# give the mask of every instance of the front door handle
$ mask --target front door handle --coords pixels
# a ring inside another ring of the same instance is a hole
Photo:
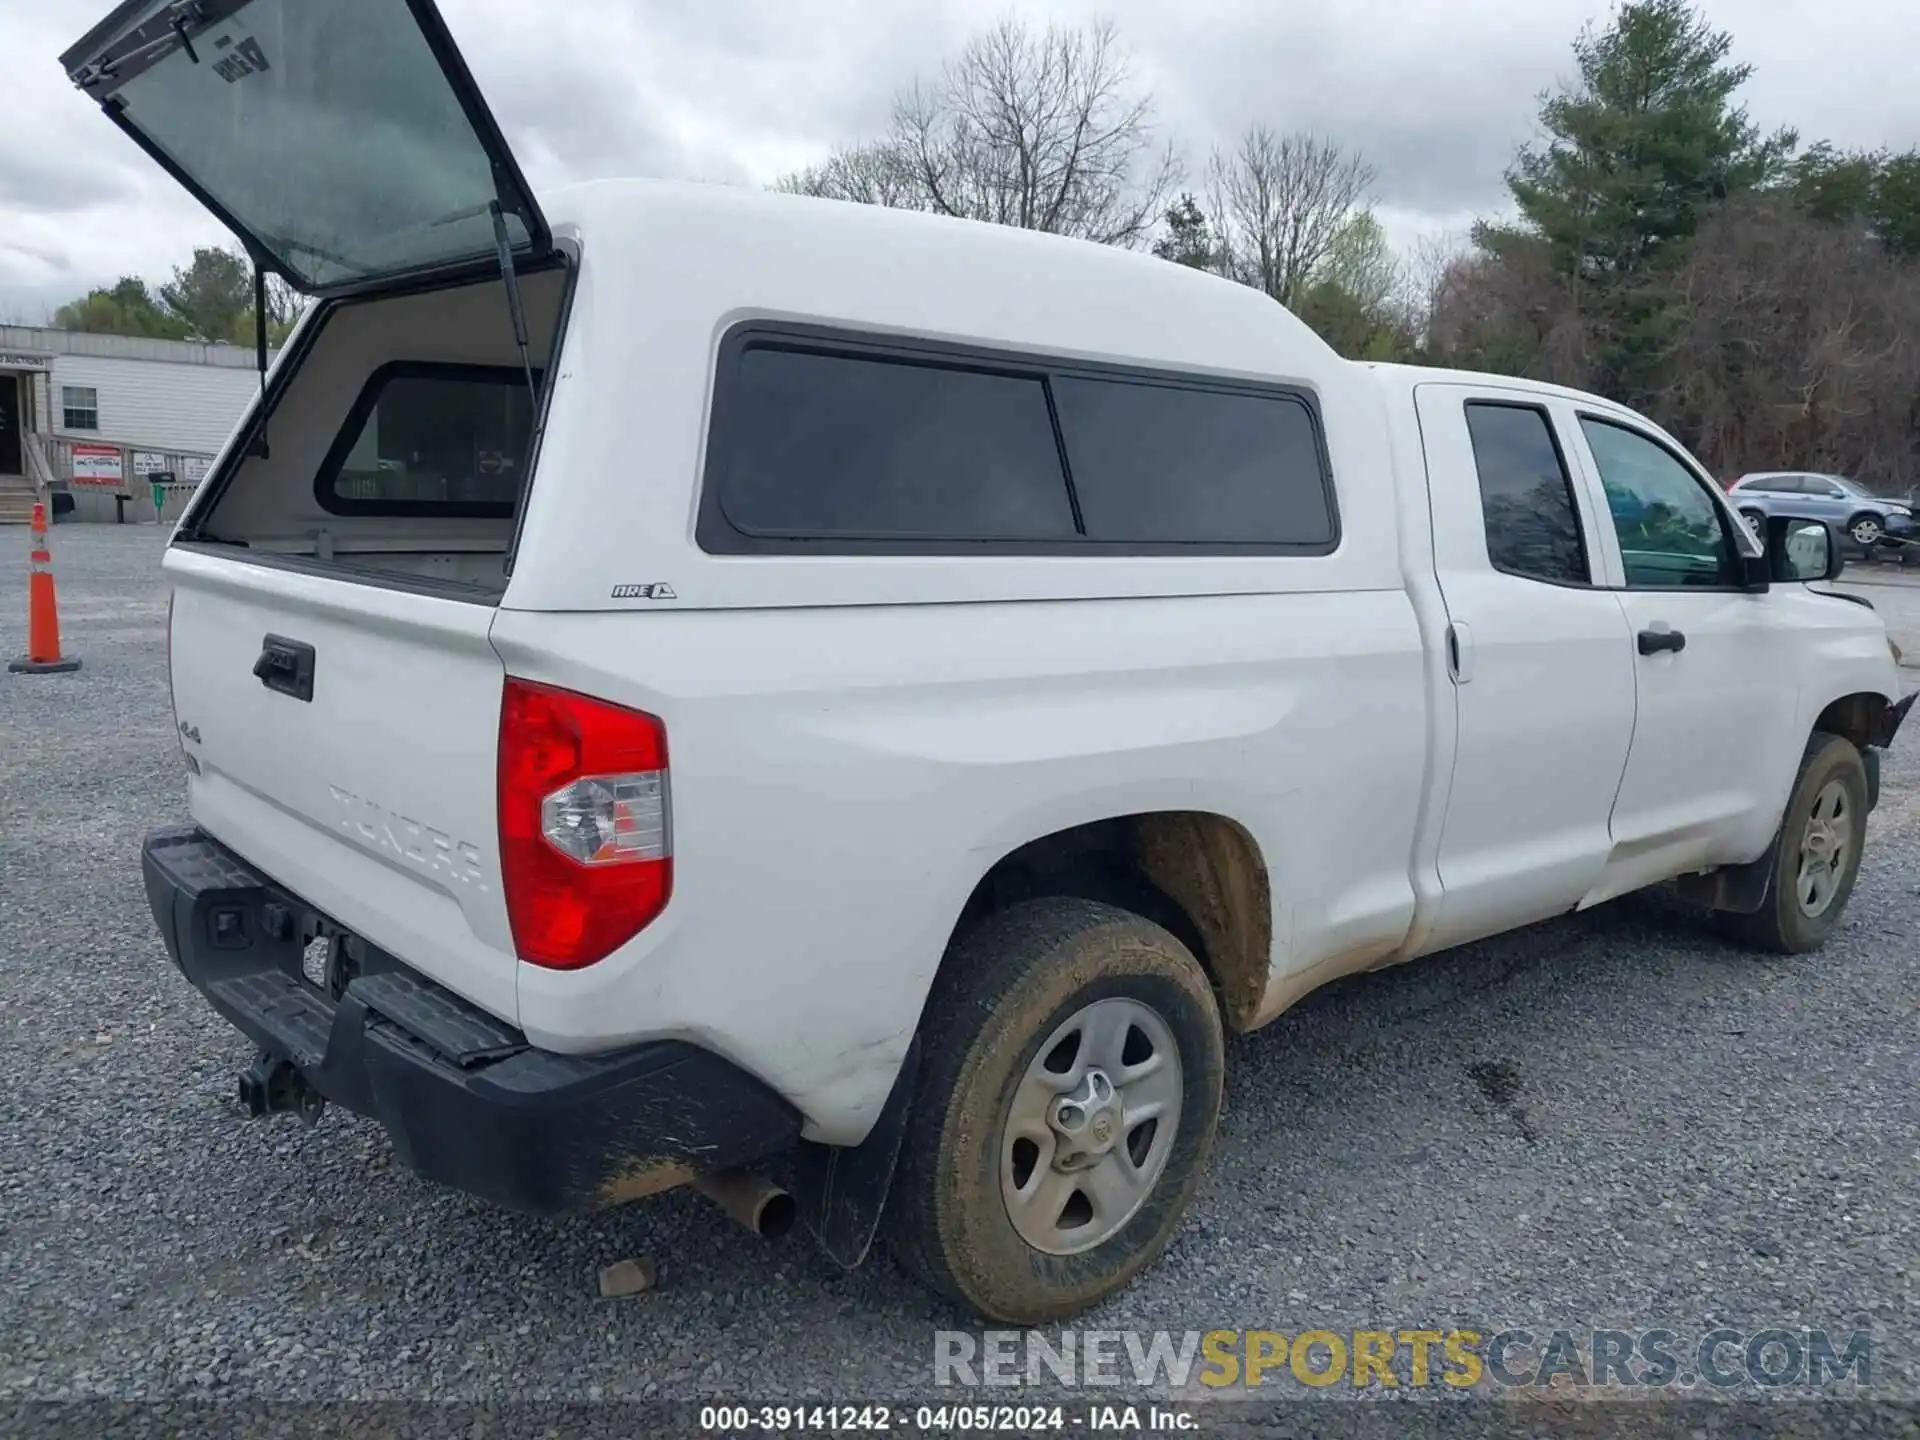
[[[1642,656],[1654,655],[1663,651],[1677,653],[1685,649],[1686,639],[1683,633],[1676,630],[1657,630],[1650,629],[1640,631],[1637,638],[1638,650]]]

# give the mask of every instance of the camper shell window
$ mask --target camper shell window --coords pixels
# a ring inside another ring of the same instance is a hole
[[[510,368],[396,361],[375,371],[353,406],[316,479],[315,495],[324,510],[338,515],[432,515],[510,518],[526,476],[534,432],[534,410],[524,370]]]

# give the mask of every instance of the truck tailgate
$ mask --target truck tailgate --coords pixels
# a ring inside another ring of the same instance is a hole
[[[165,570],[174,587],[170,658],[177,726],[196,771],[188,782],[192,815],[202,827],[281,885],[355,933],[509,1023],[517,1023],[516,960],[502,890],[496,819],[497,736],[504,670],[488,640],[493,608],[173,546]]]

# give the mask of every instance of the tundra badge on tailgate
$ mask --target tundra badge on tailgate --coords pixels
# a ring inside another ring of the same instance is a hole
[[[429,872],[443,875],[484,893],[488,891],[480,850],[472,843],[395,812],[377,802],[334,785],[327,786],[331,796],[341,807],[339,829],[377,850],[385,850]]]

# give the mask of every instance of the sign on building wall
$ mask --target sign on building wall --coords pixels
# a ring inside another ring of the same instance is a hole
[[[87,485],[120,487],[123,480],[122,452],[116,447],[96,444],[74,443],[71,447],[72,482],[77,485]]]
[[[140,479],[144,479],[156,473],[170,470],[166,454],[158,452],[135,450],[132,456],[134,475]]]
[[[210,463],[207,459],[198,457],[183,457],[183,466],[180,479],[187,483],[196,485],[204,479]]]

